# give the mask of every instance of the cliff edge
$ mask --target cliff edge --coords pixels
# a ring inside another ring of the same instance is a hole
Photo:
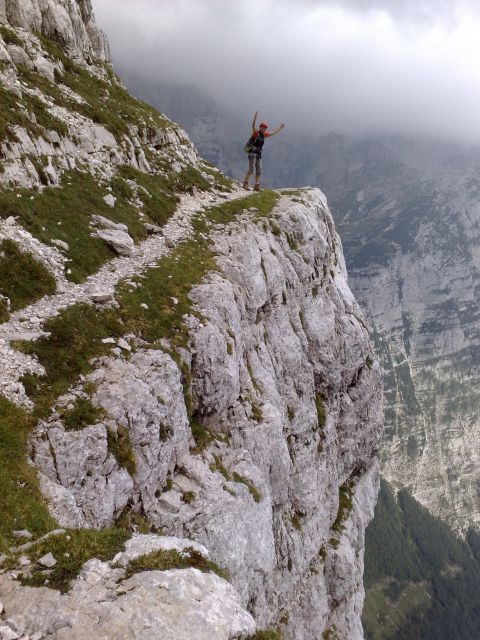
[[[3,3],[1,95],[8,107],[2,126],[0,261],[5,278],[0,291],[0,417],[6,445],[0,449],[2,481],[0,540],[0,637],[59,640],[104,637],[240,640],[260,637],[258,629],[270,629],[270,638],[360,640],[364,534],[372,515],[378,489],[377,449],[382,430],[381,381],[364,318],[348,286],[341,245],[323,194],[317,189],[269,191],[248,195],[200,158],[183,131],[148,106],[130,97],[106,64],[108,45],[93,21],[90,3],[24,1]]]

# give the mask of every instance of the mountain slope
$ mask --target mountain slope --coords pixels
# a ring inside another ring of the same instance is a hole
[[[341,245],[322,192],[312,189],[248,194],[200,158],[185,133],[165,116],[130,96],[109,67],[107,41],[94,22],[89,1],[7,0],[2,6],[0,88],[3,105],[0,138],[3,171],[0,175],[0,265],[5,276],[0,283],[0,513],[0,598],[5,614],[0,631],[11,638],[47,636],[53,640],[82,640],[95,637],[231,640],[266,637],[311,640],[319,635],[360,640],[364,531],[372,515],[378,487],[377,449],[382,427],[380,375],[362,315],[347,285]]]

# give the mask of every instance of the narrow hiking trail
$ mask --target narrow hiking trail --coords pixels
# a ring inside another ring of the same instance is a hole
[[[14,349],[10,343],[17,340],[36,340],[45,334],[43,327],[45,323],[65,309],[79,303],[104,304],[113,302],[116,287],[120,281],[133,277],[156,263],[162,257],[169,254],[173,248],[192,234],[192,217],[206,209],[212,207],[228,200],[238,199],[246,195],[243,191],[237,190],[229,193],[201,193],[182,196],[176,211],[159,234],[152,235],[135,247],[131,256],[115,258],[106,263],[94,274],[90,276],[81,284],[76,284],[69,281],[61,274],[56,273],[57,285],[57,294],[46,296],[33,304],[12,314],[8,321],[0,325],[0,393],[13,402],[30,409],[34,406],[26,394],[20,380],[22,376],[28,373],[44,374],[44,370],[35,357]],[[0,236],[7,223],[3,221],[0,225]]]

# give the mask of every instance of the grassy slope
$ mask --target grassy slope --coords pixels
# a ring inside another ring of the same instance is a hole
[[[267,216],[279,197],[273,192],[265,191],[212,208],[197,218],[193,238],[182,243],[167,256],[158,261],[157,268],[148,269],[138,281],[140,287],[132,290],[124,285],[120,285],[117,297],[121,308],[100,311],[89,305],[81,304],[68,308],[46,324],[48,335],[35,342],[18,344],[27,352],[35,354],[46,369],[46,377],[28,376],[24,380],[27,391],[36,404],[35,413],[29,414],[0,398],[0,481],[4,491],[0,496],[0,512],[9,514],[8,518],[0,520],[0,551],[6,551],[13,542],[12,530],[25,528],[39,536],[57,526],[49,516],[38,489],[35,473],[26,460],[27,438],[38,417],[46,417],[57,399],[82,375],[92,370],[92,359],[107,353],[111,347],[102,343],[102,338],[122,335],[132,331],[154,347],[162,337],[169,337],[173,347],[187,344],[188,337],[182,315],[193,312],[188,293],[192,286],[201,281],[208,271],[217,267],[207,234],[212,223],[227,224],[249,207],[257,207],[258,213]],[[74,566],[80,569],[82,556],[76,549],[83,544],[94,556],[101,534],[97,532],[86,542],[83,531],[70,531],[68,540],[53,539],[41,545],[41,552],[54,551],[57,545],[66,544],[71,550],[66,551],[76,558]],[[98,415],[88,407],[74,407],[73,416],[67,413],[66,418],[70,428],[82,428],[89,419],[96,420]],[[68,561],[67,566],[50,580],[61,589],[65,589],[73,567]],[[116,541],[122,537],[120,531],[106,532],[102,544],[110,555],[110,548],[116,549]],[[125,457],[128,452],[124,449],[118,453],[118,443],[112,443],[112,453]],[[32,579],[32,584],[43,584],[43,577],[39,575]],[[17,478],[26,478],[20,487]],[[130,457],[123,465],[133,463]],[[149,308],[140,307],[145,302]],[[174,305],[173,296],[179,302]]]

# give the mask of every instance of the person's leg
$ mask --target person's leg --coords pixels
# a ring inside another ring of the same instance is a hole
[[[249,167],[243,183],[243,188],[248,190],[249,188],[248,184],[250,178],[253,173],[254,167],[254,157],[250,155],[249,156]]]
[[[254,190],[259,192],[260,188],[260,181],[262,170],[262,161],[261,157],[257,157],[255,165],[256,171],[256,173]]]

